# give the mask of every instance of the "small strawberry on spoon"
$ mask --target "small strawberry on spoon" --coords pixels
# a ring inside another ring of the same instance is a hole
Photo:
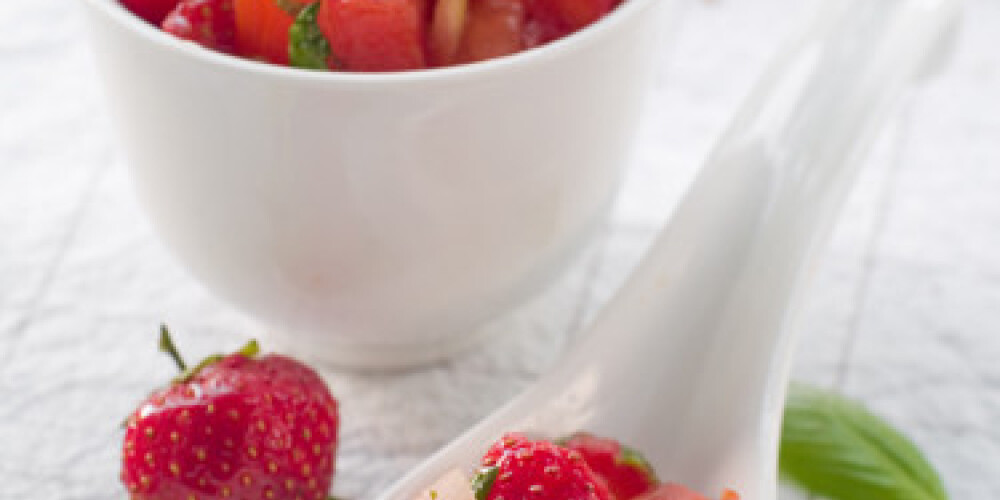
[[[173,358],[181,372],[168,386],[153,392],[128,418],[123,448],[121,479],[133,500],[210,500],[221,499],[320,500],[327,497],[334,469],[339,421],[338,404],[320,377],[311,369],[296,360],[276,354],[258,355],[257,341],[252,341],[235,354],[210,356],[191,368],[184,362],[171,340],[167,328],[161,327],[160,348]]]

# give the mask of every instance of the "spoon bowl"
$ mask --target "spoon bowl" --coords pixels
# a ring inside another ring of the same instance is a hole
[[[776,462],[781,418],[795,331],[790,325],[798,309],[798,301],[875,132],[907,88],[941,64],[958,21],[958,2],[949,0],[850,1],[828,3],[812,25],[779,56],[735,119],[672,218],[635,271],[594,322],[587,336],[550,372],[515,399],[435,454],[383,494],[380,500],[410,500],[449,469],[474,466],[487,446],[507,430],[557,437],[584,430],[616,438],[641,450],[662,477],[712,494],[731,487],[750,500],[776,497]]]

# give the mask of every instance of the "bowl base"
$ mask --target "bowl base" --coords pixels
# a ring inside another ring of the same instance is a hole
[[[484,342],[491,335],[491,329],[479,327],[462,334],[444,338],[439,340],[408,345],[379,345],[352,343],[343,343],[331,341],[321,349],[309,348],[299,345],[293,340],[295,334],[281,333],[270,330],[264,333],[264,339],[275,350],[318,365],[336,369],[346,369],[354,371],[388,372],[406,370],[421,367],[454,357]]]

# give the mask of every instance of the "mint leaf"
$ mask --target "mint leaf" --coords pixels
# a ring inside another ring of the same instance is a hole
[[[782,477],[813,494],[835,500],[947,500],[947,495],[937,474],[914,444],[884,421],[859,404],[832,392],[794,383],[790,388],[786,403],[781,438],[779,467]]]
[[[328,69],[327,62],[331,52],[329,43],[323,35],[317,23],[317,18],[320,2],[315,2],[301,9],[289,30],[289,58],[291,66],[309,69]]]

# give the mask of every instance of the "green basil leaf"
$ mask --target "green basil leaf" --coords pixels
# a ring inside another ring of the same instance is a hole
[[[857,403],[831,392],[794,383],[790,388],[785,409],[781,440],[779,465],[782,477],[813,494],[834,500],[948,500],[938,475],[914,444],[884,421]]]
[[[328,69],[327,62],[331,52],[329,43],[323,35],[317,23],[317,18],[320,2],[315,2],[301,9],[289,30],[289,58],[291,66],[309,69]]]

